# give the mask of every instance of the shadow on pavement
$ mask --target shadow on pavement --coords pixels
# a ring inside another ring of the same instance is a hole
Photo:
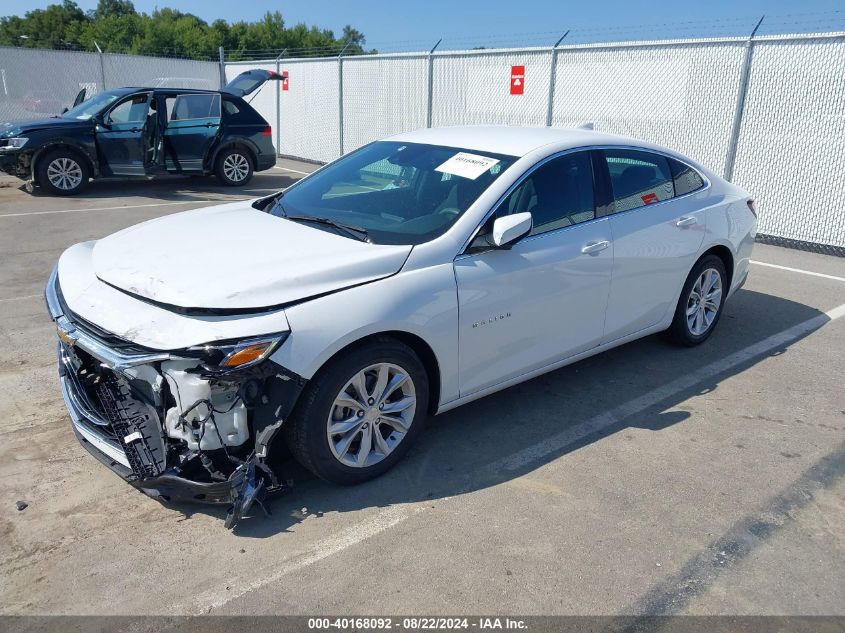
[[[106,199],[111,200],[133,196],[164,201],[205,202],[209,200],[218,200],[219,196],[244,197],[260,197],[288,187],[300,179],[299,175],[286,173],[279,170],[272,169],[257,173],[245,187],[229,187],[221,185],[214,176],[164,176],[151,179],[138,178],[132,179],[100,179],[91,181],[86,189],[72,199]],[[35,198],[62,199],[46,192],[41,187],[35,187],[30,195]],[[21,185],[19,189],[25,192],[25,187]]]
[[[769,337],[824,314],[818,310],[799,303],[755,291],[740,290],[729,302],[717,329],[707,343],[696,348],[677,348],[657,336],[647,337],[555,371],[427,420],[427,427],[402,462],[382,477],[355,487],[336,487],[318,480],[288,460],[283,476],[295,478],[296,485],[292,493],[269,500],[273,516],[264,519],[256,509],[236,527],[236,534],[251,538],[265,538],[288,529],[302,519],[301,508],[306,507],[311,516],[456,496],[515,479],[569,453],[625,429],[636,428],[659,432],[690,417],[690,413],[671,409],[696,395],[717,391],[721,382],[770,357],[785,353],[790,345],[812,332],[808,328],[781,346],[771,347],[710,376],[687,389],[669,393],[658,403],[597,427],[596,431],[578,436],[571,443],[537,451],[537,459],[520,460],[515,468],[498,467],[514,456],[566,431],[703,367],[726,358]],[[191,505],[177,508],[189,515],[197,511],[225,518],[225,508]]]

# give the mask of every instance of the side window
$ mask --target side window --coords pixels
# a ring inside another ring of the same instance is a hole
[[[148,101],[149,95],[145,94],[133,96],[121,102],[110,111],[108,117],[109,122],[114,124],[125,123],[143,122],[146,118],[148,110]]]
[[[615,212],[630,210],[674,197],[674,187],[668,159],[663,156],[649,152],[635,150],[612,149],[604,151],[613,192]]]
[[[589,152],[577,152],[554,159],[543,165],[530,174],[503,202],[498,211],[499,216],[525,212],[531,212],[533,219],[533,226],[531,236],[594,219],[595,211],[592,165]]]
[[[187,95],[179,95],[175,97],[167,97],[166,103],[169,119],[171,121],[213,118],[218,118],[221,116],[220,109],[220,94],[189,94]]]
[[[696,170],[691,167],[673,159],[669,159],[670,166],[673,178],[675,191],[675,196],[681,196],[699,189],[704,186],[704,179]]]

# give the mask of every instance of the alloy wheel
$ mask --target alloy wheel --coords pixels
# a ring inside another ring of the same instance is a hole
[[[223,162],[223,171],[226,177],[233,182],[240,182],[244,180],[249,173],[249,162],[247,158],[241,154],[234,153],[227,155]]]
[[[47,169],[47,177],[51,184],[58,189],[65,191],[70,191],[79,187],[82,182],[83,176],[83,172],[79,163],[72,159],[67,157],[59,157],[50,162]]]
[[[369,467],[385,459],[407,435],[414,418],[417,403],[415,386],[408,372],[397,365],[389,363],[378,363],[367,367],[355,374],[340,391],[333,402],[327,422],[327,436],[331,450],[335,458],[346,466],[357,468]]]
[[[694,336],[700,336],[706,333],[713,324],[720,308],[722,299],[722,276],[716,268],[708,268],[699,275],[694,284],[687,301],[686,317],[689,330]]]

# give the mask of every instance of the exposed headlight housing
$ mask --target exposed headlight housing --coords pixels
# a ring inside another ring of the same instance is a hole
[[[30,140],[26,137],[16,137],[0,140],[0,151],[9,151],[13,150],[20,149]]]
[[[288,337],[289,332],[269,336],[246,339],[235,342],[217,342],[188,348],[188,352],[200,355],[203,360],[203,368],[209,371],[221,372],[253,366],[267,359]]]

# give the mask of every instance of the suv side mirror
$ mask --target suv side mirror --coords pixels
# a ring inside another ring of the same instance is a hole
[[[509,248],[519,240],[528,234],[531,230],[533,226],[533,220],[530,212],[522,212],[497,218],[494,222],[489,240],[496,248]]]

